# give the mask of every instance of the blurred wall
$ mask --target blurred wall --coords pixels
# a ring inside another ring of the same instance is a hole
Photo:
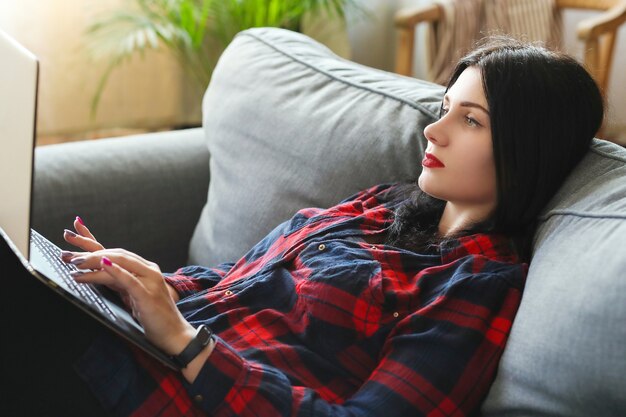
[[[39,57],[40,63],[40,79],[38,121],[38,136],[60,135],[65,137],[93,135],[100,131],[105,135],[119,128],[157,129],[161,127],[199,122],[199,106],[187,104],[188,91],[184,87],[184,79],[179,68],[173,60],[164,54],[148,53],[143,59],[138,58],[124,65],[114,72],[104,93],[95,120],[90,115],[91,100],[104,67],[103,63],[92,60],[86,49],[84,41],[84,31],[91,18],[98,13],[121,4],[125,0],[110,0],[106,2],[99,0],[0,0],[0,28],[11,35]]]
[[[366,9],[367,15],[353,13],[349,16],[347,29],[352,51],[352,59],[362,64],[389,71],[394,69],[396,45],[397,41],[393,21],[395,13],[400,9],[420,6],[433,2],[429,0],[360,0],[360,4]],[[420,52],[423,50],[416,46],[414,67],[416,71],[414,75],[421,78],[427,73]],[[417,33],[418,43],[422,31],[418,27]]]

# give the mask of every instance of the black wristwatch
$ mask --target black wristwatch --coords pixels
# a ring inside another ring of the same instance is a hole
[[[205,325],[200,325],[194,337],[185,348],[182,352],[177,355],[172,356],[172,360],[181,368],[185,368],[211,341],[213,333],[210,328]]]

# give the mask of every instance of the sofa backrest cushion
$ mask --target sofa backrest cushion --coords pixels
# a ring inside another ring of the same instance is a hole
[[[281,222],[288,219],[299,209],[305,207],[328,207],[356,192],[374,184],[418,178],[424,146],[423,128],[437,118],[443,91],[441,86],[368,68],[340,58],[324,46],[301,34],[280,29],[262,28],[245,31],[237,36],[221,57],[203,101],[203,123],[211,155],[208,200],[195,231],[190,248],[190,263],[209,265],[236,260]]]
[[[484,416],[567,416],[574,417],[603,416],[626,416],[626,149],[612,143],[596,140],[587,155],[571,175],[544,212],[534,243],[534,252],[522,302],[514,323],[511,335],[500,364],[497,378],[483,407]]]
[[[424,144],[423,127],[437,117],[443,87],[364,67],[338,58],[321,45],[301,35],[276,29],[255,29],[241,33],[222,56],[204,100],[204,124],[211,156],[211,180],[207,203],[192,240],[191,262],[209,265],[238,258],[274,226],[304,206],[330,206],[355,191],[377,183],[417,177]],[[482,409],[486,416],[623,416],[626,409],[626,300],[626,150],[608,142],[594,140],[593,147],[543,213],[538,231],[525,292],[494,384]]]

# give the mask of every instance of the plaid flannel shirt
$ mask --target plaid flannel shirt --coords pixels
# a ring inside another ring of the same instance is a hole
[[[91,387],[120,415],[145,416],[388,416],[465,416],[477,411],[492,382],[521,298],[527,267],[520,263],[509,239],[494,235],[477,234],[447,241],[431,253],[416,253],[383,244],[367,244],[366,236],[383,232],[393,221],[394,203],[385,202],[384,196],[390,186],[375,186],[329,209],[304,209],[273,231],[236,264],[223,264],[216,268],[188,266],[165,278],[182,296],[178,308],[193,325],[208,324],[216,334],[216,347],[193,384],[137,351],[102,345],[86,360]]]

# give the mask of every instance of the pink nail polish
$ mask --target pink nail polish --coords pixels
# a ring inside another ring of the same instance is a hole
[[[78,235],[72,231],[68,229],[66,229],[63,231],[71,237],[75,237]]]
[[[80,216],[76,216],[76,220],[82,225],[84,226],[85,225],[83,221]]]
[[[113,265],[111,261],[111,260],[106,257],[102,257],[102,263],[107,266],[111,266]]]

